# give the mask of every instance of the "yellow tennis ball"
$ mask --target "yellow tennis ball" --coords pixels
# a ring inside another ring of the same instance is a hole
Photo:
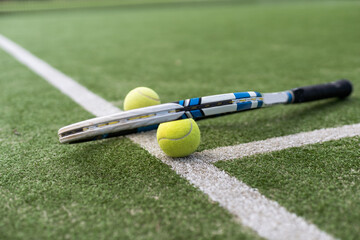
[[[160,104],[160,100],[158,94],[153,90],[149,88],[145,87],[139,87],[130,91],[125,98],[124,103],[124,109],[125,111],[138,108],[146,107],[154,105]]]
[[[160,147],[168,156],[173,157],[184,157],[189,155],[193,153],[198,147],[200,143],[200,131],[196,122],[192,119],[183,119],[181,120],[173,121],[160,124],[160,125],[157,131],[157,140]]]

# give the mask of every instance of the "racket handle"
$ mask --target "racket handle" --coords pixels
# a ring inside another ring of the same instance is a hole
[[[297,88],[291,90],[293,94],[294,100],[293,98],[293,103],[299,103],[312,101],[324,99],[329,98],[333,98],[337,97],[340,98],[344,98],[350,95],[352,91],[352,85],[350,81],[344,79],[333,82],[324,84],[308,86]]]

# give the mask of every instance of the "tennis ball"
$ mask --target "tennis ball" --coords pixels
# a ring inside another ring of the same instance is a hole
[[[168,156],[173,157],[184,157],[189,155],[195,151],[198,147],[200,143],[200,131],[196,122],[192,119],[183,119],[181,120],[173,121],[171,122],[161,123],[157,131],[157,140],[160,147]]]
[[[145,87],[139,87],[130,91],[126,96],[124,102],[124,109],[125,111],[138,108],[146,107],[154,105],[160,104],[160,100],[158,94],[153,90],[149,88]]]

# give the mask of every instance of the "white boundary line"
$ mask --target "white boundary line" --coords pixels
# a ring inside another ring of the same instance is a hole
[[[261,236],[268,239],[333,239],[333,237],[317,228],[316,226],[288,211],[276,202],[268,199],[259,193],[257,190],[250,187],[209,163],[217,160],[214,156],[214,152],[208,151],[195,154],[191,157],[182,159],[171,159],[164,155],[157,145],[154,131],[148,133],[129,135],[130,139],[147,150],[153,155],[172,167],[175,171],[208,195],[212,200],[217,202],[237,217],[242,224],[251,228]],[[70,78],[52,67],[0,34],[0,47],[17,59],[26,66],[42,77],[87,110],[97,116],[100,116],[113,113],[120,110],[80,85]],[[231,147],[222,149],[224,151],[230,151]],[[234,157],[239,156],[242,154],[235,154]],[[86,95],[85,99],[82,95]],[[252,143],[248,143],[250,147]]]
[[[316,130],[308,132],[303,132],[291,135],[272,138],[264,140],[230,146],[222,147],[204,151],[200,153],[195,153],[196,157],[209,163],[211,162],[224,161],[248,156],[276,151],[294,147],[298,147],[311,144],[322,143],[327,141],[336,140],[347,137],[351,137],[360,136],[360,123],[358,124],[346,125],[334,128],[329,128]]]
[[[285,240],[292,239],[334,239],[330,235],[320,230],[314,225],[299,217],[296,214],[290,213],[276,202],[268,199],[257,191],[234,177],[229,176],[227,173],[215,167],[211,162],[215,162],[215,159],[210,159],[203,156],[201,152],[186,158],[180,158],[174,159],[166,156],[160,149],[156,141],[155,131],[138,134],[129,135],[130,139],[139,144],[153,155],[172,167],[178,174],[182,176],[209,196],[212,200],[217,202],[223,207],[236,216],[240,221],[244,225],[251,228],[261,236],[268,239],[281,239]]]
[[[51,66],[47,63],[33,55],[29,52],[20,46],[0,34],[0,47],[37,74],[43,78],[63,93],[68,96],[93,115],[102,116],[109,114],[118,112],[120,110],[115,107],[110,103],[93,93],[72,79],[56,69]]]

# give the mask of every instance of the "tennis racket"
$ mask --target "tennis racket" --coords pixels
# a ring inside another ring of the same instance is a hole
[[[160,123],[182,119],[191,118],[198,120],[254,109],[280,104],[285,104],[300,103],[336,97],[340,98],[344,98],[350,95],[352,91],[352,83],[345,79],[334,82],[297,88],[287,91],[261,94],[261,93],[252,91],[231,93],[194,98],[142,108],[122,112],[103,117],[99,117],[76,123],[63,127],[58,132],[60,143],[76,143],[115,137],[145,131],[156,129]]]

